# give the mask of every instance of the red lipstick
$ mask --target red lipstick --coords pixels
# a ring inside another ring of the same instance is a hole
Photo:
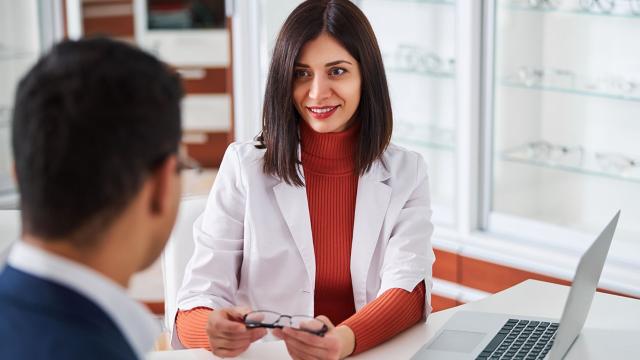
[[[306,107],[308,111],[311,115],[314,118],[318,120],[323,120],[328,118],[334,114],[338,108],[340,106],[309,106],[307,107]]]

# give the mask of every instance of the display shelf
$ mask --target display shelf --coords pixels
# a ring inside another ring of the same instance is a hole
[[[0,106],[0,129],[9,125],[10,121],[11,112],[10,108],[6,107]]]
[[[19,204],[20,198],[18,192],[14,190],[8,190],[6,191],[0,191],[0,210],[15,210],[19,209]]]
[[[514,162],[546,168],[559,170],[577,174],[595,176],[624,181],[636,183],[640,183],[640,161],[627,158],[633,165],[629,164],[626,168],[618,171],[606,169],[599,162],[595,153],[582,152],[580,156],[568,156],[549,159],[537,158],[531,155],[531,151],[529,145],[523,145],[502,152],[500,157],[502,161]]]
[[[16,191],[13,179],[10,172],[10,165],[11,161],[10,156],[11,151],[10,148],[10,134],[11,130],[10,125],[10,112],[8,108],[4,107],[0,107],[0,197],[5,196],[12,196]]]
[[[410,121],[400,119],[395,121],[393,140],[401,143],[431,149],[450,151],[455,150],[455,130],[432,124],[420,124]]]
[[[612,12],[594,11],[586,10],[578,7],[574,8],[566,8],[558,7],[560,8],[544,7],[533,7],[523,4],[506,3],[500,5],[503,10],[529,13],[550,14],[563,14],[593,17],[602,17],[640,19],[640,13],[635,13],[630,10],[623,12],[615,12],[616,10]]]
[[[0,43],[0,62],[10,61],[17,60],[25,60],[34,58],[38,56],[38,54],[34,52],[20,49],[16,49],[8,47]]]
[[[455,0],[372,0],[374,1],[398,3],[420,3],[424,4],[441,5],[450,6],[455,5]]]
[[[640,102],[640,91],[637,90],[629,94],[614,94],[605,92],[584,90],[545,85],[529,85],[509,80],[503,80],[500,84],[503,86],[522,89],[553,92],[562,93],[584,96],[604,98],[627,101]]]
[[[387,72],[391,73],[414,74],[432,78],[451,79],[455,79],[455,74],[450,72],[425,71],[421,71],[413,69],[409,69],[398,67],[387,66],[385,69]]]
[[[447,144],[428,141],[398,136],[394,136],[391,140],[400,145],[404,144],[408,144],[425,148],[430,149],[442,151],[451,152],[455,150],[455,144]]]

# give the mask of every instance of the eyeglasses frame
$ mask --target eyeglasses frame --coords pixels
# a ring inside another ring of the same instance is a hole
[[[284,318],[293,319],[291,318],[298,317],[307,318],[311,320],[321,321],[312,317],[305,315],[291,315],[281,314],[273,311],[265,310],[257,310],[248,313],[243,316],[243,321],[245,325],[248,329],[262,328],[266,328],[275,329],[275,328],[282,329],[286,326],[282,325],[279,325],[280,320]],[[252,322],[248,322],[247,317],[254,313],[269,313],[279,315],[278,319],[274,323]],[[305,329],[291,328],[295,330],[307,332],[318,336],[323,337],[329,330],[327,325],[323,323],[323,327],[318,331],[313,331]]]

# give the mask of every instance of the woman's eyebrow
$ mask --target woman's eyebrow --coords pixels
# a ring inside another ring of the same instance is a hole
[[[348,65],[353,65],[352,63],[346,60],[337,60],[325,64],[325,67],[328,67],[343,63],[350,64]],[[306,64],[296,62],[296,63],[293,65],[297,67],[310,68],[310,66]]]
[[[346,63],[350,65],[354,65],[350,62],[345,60],[339,60],[331,62],[325,64],[325,67],[328,67],[336,65],[342,63]]]

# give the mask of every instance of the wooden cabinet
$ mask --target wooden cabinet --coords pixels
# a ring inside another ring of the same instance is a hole
[[[102,35],[117,38],[128,41],[133,41],[134,37],[134,17],[133,4],[132,0],[82,0],[82,23],[85,36],[95,36]]]
[[[193,46],[183,52],[176,44],[184,43],[178,35],[167,35],[166,41],[162,41],[162,35],[155,34],[148,44],[138,44],[168,62],[181,76],[185,93],[185,97],[182,104],[183,136],[183,144],[188,154],[204,167],[218,167],[229,143],[233,141],[233,120],[232,76],[230,52],[231,29],[230,24],[231,19],[227,19],[227,28],[207,35],[200,31],[193,42]],[[84,36],[107,36],[132,43],[136,42],[136,17],[134,0],[82,0],[82,7]],[[214,43],[224,44],[220,47],[214,47],[213,56],[211,46],[206,45],[208,38],[215,39]],[[197,60],[206,59],[212,60],[199,65]],[[188,64],[179,63],[190,59],[194,61]],[[204,45],[200,46],[200,39]]]
[[[439,249],[434,249],[436,260],[433,269],[433,278],[443,280],[460,285],[461,291],[465,289],[473,289],[488,293],[495,293],[506,289],[528,279],[532,279],[565,285],[570,285],[570,281],[495,263],[486,260],[478,259]],[[460,299],[452,299],[437,293],[436,288],[432,297],[434,311],[443,309],[460,304]],[[630,296],[605,289],[598,289],[598,291],[625,296]]]
[[[444,250],[434,249],[436,260],[433,269],[433,276],[437,278],[453,282],[459,282],[458,265],[458,255]]]
[[[431,296],[431,304],[433,309],[432,312],[435,312],[443,310],[460,305],[460,303],[454,299],[451,299],[446,297],[433,294]]]
[[[186,93],[191,94],[213,94],[228,93],[230,89],[230,84],[227,84],[227,68],[215,68],[183,67],[177,67],[176,70],[181,76],[183,80],[183,85]]]

